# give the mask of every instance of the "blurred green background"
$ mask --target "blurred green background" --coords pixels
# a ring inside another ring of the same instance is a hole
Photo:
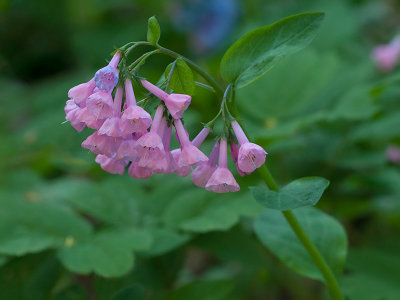
[[[259,242],[253,233],[252,220],[263,210],[250,195],[247,186],[259,184],[257,174],[238,179],[242,192],[221,196],[195,188],[189,179],[174,175],[157,175],[147,180],[133,180],[129,176],[107,175],[94,161],[94,155],[79,146],[91,130],[78,133],[68,124],[64,124],[64,107],[69,88],[90,79],[96,70],[103,66],[114,48],[130,41],[146,39],[147,18],[156,14],[162,29],[161,44],[193,59],[218,78],[219,61],[227,47],[246,32],[292,14],[309,11],[324,11],[326,15],[322,30],[310,47],[284,60],[257,82],[238,91],[238,108],[252,138],[268,150],[267,162],[281,185],[303,176],[323,176],[332,182],[317,207],[339,219],[348,233],[349,253],[340,284],[349,300],[400,299],[400,171],[398,163],[387,161],[386,148],[400,143],[400,71],[382,74],[371,61],[370,52],[375,45],[389,42],[400,27],[400,7],[396,1],[329,0],[281,1],[156,1],[0,0],[0,299],[301,299],[329,299],[322,283],[301,277],[287,268]],[[201,123],[210,120],[218,108],[217,99],[210,93],[196,89],[191,106],[184,118],[192,136],[201,129]],[[171,61],[168,57],[153,56],[142,70],[144,76],[156,80]],[[207,153],[211,146],[211,142],[203,146]]]

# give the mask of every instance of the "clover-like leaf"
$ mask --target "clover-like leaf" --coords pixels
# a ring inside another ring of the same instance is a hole
[[[254,198],[256,199],[258,203],[268,208],[279,210],[291,210],[299,207],[315,205],[321,197],[324,191],[329,186],[329,181],[320,177],[305,177],[293,181],[278,191],[274,191],[261,187],[250,187]]]
[[[324,17],[324,13],[304,13],[288,17],[270,25],[253,30],[241,38],[228,49],[221,60],[221,74],[224,80],[230,83],[236,83],[236,87],[241,87],[245,86],[259,78],[273,66],[278,60],[287,55],[292,54],[304,48],[313,40],[316,35]]]

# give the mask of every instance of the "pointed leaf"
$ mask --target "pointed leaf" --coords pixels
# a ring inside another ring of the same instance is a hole
[[[153,44],[153,45],[157,45],[159,40],[160,36],[161,33],[159,24],[155,16],[152,16],[152,17],[148,19],[148,26],[147,37],[147,41]]]
[[[165,77],[168,78],[170,74],[172,66],[175,64],[174,68],[171,75],[170,82],[170,86],[174,91],[178,93],[182,93],[192,95],[195,87],[193,76],[193,72],[183,59],[178,58],[175,62],[168,65],[165,71]]]

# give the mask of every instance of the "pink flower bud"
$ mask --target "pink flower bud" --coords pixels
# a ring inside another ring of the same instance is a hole
[[[156,86],[145,80],[142,80],[141,82],[144,88],[145,88],[164,102],[167,108],[171,115],[174,119],[178,119],[182,118],[183,112],[187,109],[191,102],[191,96],[183,94],[169,94],[165,92]]]
[[[97,71],[94,78],[96,86],[98,89],[103,90],[107,92],[111,92],[117,84],[118,82],[119,77],[119,73],[117,69],[116,69],[118,65],[121,55],[121,51],[117,51],[108,65]]]
[[[240,188],[232,174],[227,167],[227,143],[225,139],[221,139],[219,153],[219,165],[210,178],[205,186],[206,190],[213,191],[217,193],[235,192],[240,190]]]
[[[238,154],[237,163],[239,170],[247,174],[252,173],[255,169],[259,167],[265,163],[266,152],[263,148],[256,144],[249,142],[246,136],[237,121],[233,121],[231,125],[240,144],[239,152]]]

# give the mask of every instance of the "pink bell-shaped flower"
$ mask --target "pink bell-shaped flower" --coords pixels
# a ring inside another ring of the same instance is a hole
[[[125,170],[126,165],[124,162],[114,159],[116,158],[111,158],[104,155],[97,155],[95,161],[100,165],[102,169],[112,174],[118,174],[123,175]]]
[[[127,162],[135,160],[136,155],[136,151],[134,150],[134,146],[136,142],[136,140],[132,138],[134,137],[130,137],[125,139],[121,142],[116,154],[116,158],[117,160],[121,160]]]
[[[96,86],[99,89],[108,92],[112,92],[112,91],[117,84],[118,83],[119,75],[117,68],[121,56],[121,52],[117,51],[114,55],[109,64],[103,68],[98,70],[95,74],[94,78]]]
[[[205,186],[206,190],[211,191],[218,193],[235,192],[240,190],[240,188],[232,174],[227,167],[227,142],[225,139],[221,139],[219,153],[219,165],[210,178]]]
[[[136,158],[139,166],[149,168],[153,170],[167,169],[167,162],[164,148],[162,140],[158,132],[159,127],[161,123],[164,109],[162,105],[159,105],[157,109],[155,114],[153,123],[151,127],[150,132],[140,137],[135,144],[134,149],[136,152]]]
[[[141,167],[135,162],[134,162],[129,166],[128,171],[129,175],[133,178],[138,179],[145,179],[150,177],[153,173],[154,172],[150,169],[145,167]]]
[[[112,117],[113,113],[113,102],[112,98],[111,93],[109,93],[101,90],[96,92],[87,98],[86,102],[88,110],[94,114],[97,119],[104,119]]]
[[[142,80],[141,82],[144,88],[145,88],[164,102],[167,108],[171,115],[174,119],[178,119],[182,118],[183,112],[187,109],[191,102],[191,96],[183,94],[169,94],[165,92],[156,86],[145,80]]]
[[[84,129],[86,125],[85,123],[80,121],[77,115],[81,109],[77,106],[73,100],[68,100],[66,103],[64,110],[66,115],[66,120],[69,121],[72,127],[79,132],[80,132]]]
[[[238,164],[239,147],[235,142],[231,142],[230,146],[231,156],[232,159],[235,164],[239,175],[242,176],[246,175],[246,173],[245,173],[239,169]]]
[[[80,84],[72,88],[68,91],[68,97],[72,99],[75,103],[76,104],[81,107],[85,105],[85,102],[88,97],[93,93],[95,86],[95,82],[94,78],[89,81],[85,83]]]
[[[233,121],[231,124],[240,145],[237,161],[238,168],[243,172],[247,174],[251,173],[256,169],[265,163],[265,160],[267,153],[263,148],[256,144],[250,143],[245,134],[240,126],[237,121]]]
[[[191,142],[186,134],[184,127],[181,120],[175,120],[174,122],[178,137],[181,144],[181,152],[177,162],[178,168],[187,167],[192,167],[200,162],[204,162],[208,161],[208,157],[202,152]],[[209,132],[209,128],[204,128],[201,134],[205,136],[203,141]]]
[[[86,124],[87,127],[92,129],[96,129],[96,130],[100,128],[104,122],[104,119],[97,119],[94,114],[87,109],[87,107],[84,107],[80,109],[79,110],[76,114],[76,119]]]
[[[122,141],[122,139],[98,134],[98,131],[96,131],[91,135],[82,143],[82,147],[88,149],[92,152],[98,154],[102,154],[111,157],[116,153]]]
[[[216,169],[217,167],[216,165],[218,157],[219,149],[219,145],[218,141],[217,141],[214,146],[211,153],[210,154],[208,162],[202,163],[197,166],[194,170],[191,175],[192,180],[195,185],[201,187],[205,187],[208,181]]]
[[[120,123],[121,109],[123,93],[123,89],[122,86],[119,86],[116,91],[114,99],[113,108],[113,116],[110,118],[106,119],[101,127],[98,132],[103,135],[103,134],[108,136],[115,137],[119,137],[123,136],[123,135],[120,129]]]
[[[123,113],[120,122],[120,126],[122,133],[127,134],[137,132],[142,132],[146,130],[150,127],[152,120],[150,114],[142,108],[136,105],[136,102],[133,89],[131,80],[126,78],[125,83],[125,90],[126,108]]]

